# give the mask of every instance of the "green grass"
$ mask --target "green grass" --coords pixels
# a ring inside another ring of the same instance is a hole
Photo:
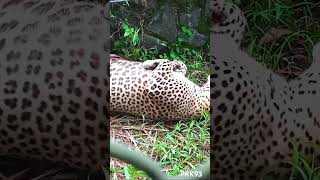
[[[289,78],[291,77],[295,77],[309,66],[312,61],[312,48],[314,44],[320,40],[320,7],[318,1],[306,0],[267,0],[263,1],[249,0],[243,0],[237,3],[244,12],[247,19],[248,24],[242,45],[250,55],[254,56],[258,61],[263,63],[273,70]],[[316,163],[313,158],[309,159],[304,157],[295,149],[292,161],[287,162],[292,165],[290,180],[320,180],[320,167],[315,165]],[[285,32],[283,36],[277,37],[273,35],[269,40],[269,42],[260,42],[272,28],[280,30],[277,34]]]
[[[311,54],[314,43],[320,41],[319,20],[319,7],[315,6],[316,1],[284,0],[269,0],[263,1],[245,0],[240,2],[240,7],[245,13],[248,23],[248,30],[245,34],[243,45],[243,47],[249,47],[248,50],[249,54],[255,57],[260,62],[264,63],[270,68],[277,71],[281,70],[284,71],[296,70],[300,72],[308,67],[312,60]],[[271,38],[270,42],[261,43],[259,44],[260,39],[264,37],[272,29],[270,28],[282,29],[289,32],[289,33],[280,37],[275,37]]]
[[[170,168],[167,175],[179,175],[180,170],[184,170],[188,167],[194,169],[195,165],[199,164],[203,160],[205,160],[208,156],[209,151],[210,135],[209,131],[210,123],[208,116],[203,121],[193,120],[189,122],[178,122],[173,130],[166,133],[162,136],[155,137],[155,139],[144,139],[148,142],[154,140],[154,146],[152,147],[150,152],[160,155],[159,159],[162,165],[162,166]]]
[[[189,170],[193,169],[204,160],[209,157],[210,149],[210,124],[209,113],[204,113],[204,119],[200,121],[195,119],[188,121],[182,121],[170,123],[162,121],[158,122],[141,122],[134,120],[136,122],[128,122],[127,119],[117,119],[115,124],[111,125],[112,129],[111,134],[117,134],[116,138],[126,142],[130,139],[129,144],[135,149],[140,151],[154,160],[161,163],[161,167],[166,171],[167,175],[177,176],[181,170]],[[139,170],[130,165],[123,163],[117,164],[117,160],[112,160],[111,165],[112,179],[124,177],[131,179],[140,178],[147,179],[147,175]],[[124,134],[123,131],[129,132]]]
[[[320,167],[315,165],[315,153],[313,156],[311,160],[307,160],[307,158],[303,157],[299,152],[297,146],[294,146],[294,150],[293,157],[291,162],[288,163],[292,165],[292,168],[291,175],[289,180],[320,180]]]

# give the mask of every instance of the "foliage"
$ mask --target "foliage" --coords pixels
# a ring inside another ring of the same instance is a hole
[[[295,145],[293,145],[294,148],[293,157],[292,161],[288,163],[292,165],[292,169],[291,173],[290,180],[320,180],[320,169],[319,165],[317,168],[315,165],[315,154],[313,154],[313,157],[311,161],[308,161],[307,158],[303,157],[298,150],[297,146]]]
[[[125,165],[124,168],[117,168],[111,169],[111,172],[114,173],[123,173],[125,176],[126,180],[136,180],[143,177],[146,178],[149,176],[144,172],[139,170],[133,166],[131,165]]]
[[[312,1],[304,0],[305,1],[291,0],[274,0],[262,1],[246,0],[246,3],[241,3],[240,5],[241,9],[245,11],[245,16],[247,17],[248,25],[248,30],[245,34],[243,45],[245,47],[249,47],[249,53],[258,60],[274,70],[287,70],[288,68],[291,70],[296,70],[303,71],[312,60],[311,52],[314,43],[320,40],[319,25],[316,20],[316,18],[313,14],[319,11]],[[279,29],[283,29],[291,32],[283,36],[274,38],[271,42],[265,43],[258,43],[267,33],[272,33],[272,28]]]

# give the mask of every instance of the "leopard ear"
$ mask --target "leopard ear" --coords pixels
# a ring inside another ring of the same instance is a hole
[[[148,70],[152,70],[156,69],[156,68],[160,63],[170,61],[166,59],[155,59],[153,60],[147,60],[143,62],[143,65],[144,69]]]
[[[207,80],[207,82],[200,87],[202,88],[204,92],[209,92],[210,90],[210,75],[208,75]]]
[[[173,73],[173,63],[172,65],[171,61],[167,60],[165,61],[161,60],[157,66],[153,71],[152,74],[157,76],[161,78],[162,78],[166,77],[171,78]]]

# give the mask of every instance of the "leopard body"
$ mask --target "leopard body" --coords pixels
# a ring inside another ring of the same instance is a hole
[[[148,60],[142,63],[138,62],[129,61],[116,55],[110,55],[110,88],[111,111],[120,112],[126,112],[130,114],[141,116],[152,119],[173,120],[190,119],[194,117],[196,118],[200,118],[203,111],[209,110],[209,94],[210,96],[209,82],[202,86],[197,85],[185,77],[187,69],[185,64],[179,61],[171,61],[164,59]]]

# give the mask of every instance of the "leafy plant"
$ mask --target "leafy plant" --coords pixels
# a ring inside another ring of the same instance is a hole
[[[190,27],[184,26],[182,26],[181,29],[182,33],[181,34],[178,38],[177,42],[168,45],[169,51],[170,52],[166,52],[159,55],[160,58],[174,60],[179,60],[183,62],[188,66],[189,72],[187,75],[188,78],[194,82],[205,81],[206,81],[206,77],[208,76],[209,70],[208,60],[209,58],[207,54],[208,48],[209,50],[209,44],[205,47],[200,49],[196,49],[188,46],[188,44],[187,44],[189,40],[193,35],[193,31]]]
[[[291,162],[287,162],[292,165],[290,180],[320,180],[320,167],[316,167],[315,164],[315,156],[313,155],[311,162],[308,162],[308,160],[300,154],[296,145],[293,145],[294,148],[292,149],[294,150],[293,154],[293,158]]]
[[[127,22],[123,22],[121,25],[121,29],[123,36],[119,39],[114,42],[113,51],[117,53],[117,54],[121,54],[125,55],[129,58],[134,58],[141,55],[139,54],[141,53],[138,47],[139,47],[140,41],[139,34],[140,30],[139,28],[131,27]]]
[[[129,165],[125,165],[123,169],[121,168],[117,168],[111,169],[111,172],[116,173],[121,173],[125,175],[126,180],[137,180],[141,178],[142,177],[148,178],[147,177],[149,176],[146,173],[140,170],[139,170],[133,166]]]
[[[124,37],[128,37],[130,40],[131,38],[131,42],[133,46],[138,46],[139,44],[139,33],[140,29],[136,29],[133,27],[129,27],[128,23],[124,22],[126,23],[123,23],[121,27],[124,31]]]
[[[209,48],[209,44],[203,48],[197,49],[188,46],[188,41],[193,35],[193,29],[189,27],[185,26],[181,26],[181,35],[178,37],[176,42],[172,43],[165,44],[169,50],[160,54],[156,49],[146,49],[140,46],[140,29],[132,26],[125,22],[121,23],[121,29],[122,37],[114,42],[113,52],[120,54],[128,58],[142,61],[150,59],[154,59],[159,58],[173,60],[179,60],[183,62],[188,66],[189,72],[187,75],[189,79],[195,82],[206,81],[209,72],[208,59],[207,52]]]

